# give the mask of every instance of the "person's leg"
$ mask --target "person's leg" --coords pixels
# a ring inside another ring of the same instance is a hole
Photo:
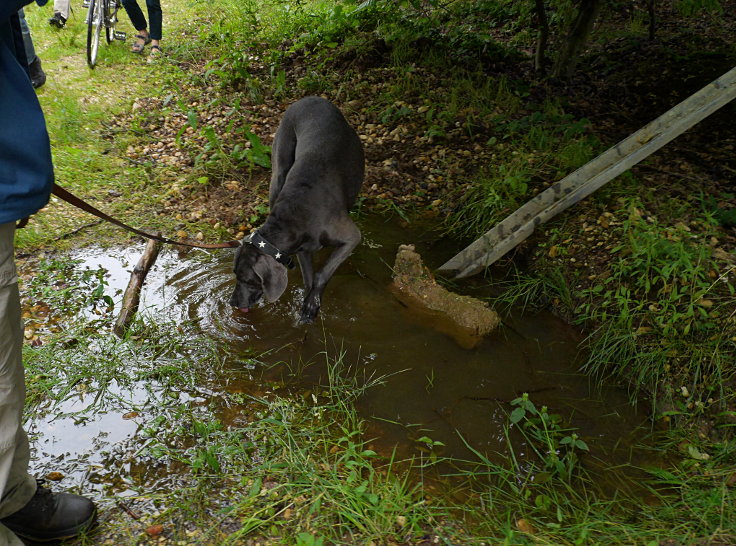
[[[137,30],[136,39],[131,49],[134,53],[141,53],[143,50],[146,44],[150,42],[150,36],[148,30],[148,25],[145,17],[137,1],[138,0],[122,0],[123,6],[127,12],[133,26]]]
[[[66,22],[69,17],[70,11],[70,6],[71,0],[54,0],[54,15],[48,20],[49,24],[58,28],[63,28]]]
[[[151,57],[157,57],[163,54],[160,46],[160,41],[162,37],[162,12],[160,2],[160,0],[146,0],[149,21],[151,30],[150,34],[151,42]]]
[[[65,20],[69,18],[70,10],[71,0],[54,0],[54,13],[59,13]]]
[[[22,413],[25,397],[25,381],[22,360],[22,349],[23,331],[21,319],[20,303],[14,259],[13,242],[15,224],[0,224],[0,519],[21,509],[33,497],[36,490],[36,480],[28,474],[29,452],[28,440],[22,428]]]
[[[37,57],[28,25],[25,18],[24,10],[20,9],[18,12],[25,51],[27,61],[30,66]]]
[[[22,359],[23,327],[21,317],[20,300],[15,267],[13,241],[15,230],[15,223],[0,224],[0,539],[6,538],[10,531],[18,535],[37,541],[61,540],[73,537],[90,527],[95,520],[96,510],[94,504],[88,499],[74,494],[54,493],[44,487],[38,487],[36,480],[28,472],[30,453],[28,439],[22,427],[22,413],[25,400],[25,380]],[[8,539],[7,544],[17,544]]]
[[[148,13],[148,17],[150,24],[150,36],[153,42],[158,43],[162,37],[162,20],[163,20],[160,0],[146,0],[146,4]]]
[[[18,11],[22,36],[32,84],[34,88],[39,88],[46,82],[46,75],[42,68],[40,58],[37,56],[29,28],[26,21],[23,8]]]
[[[6,527],[0,524],[0,544],[3,544],[5,546],[24,546],[24,543],[13,533]]]

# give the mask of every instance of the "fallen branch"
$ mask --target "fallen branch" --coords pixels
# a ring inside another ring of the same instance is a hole
[[[155,262],[159,252],[160,247],[160,243],[154,240],[149,240],[143,254],[131,273],[131,278],[126,289],[123,297],[121,310],[114,327],[113,332],[120,337],[123,337],[138,308],[140,300],[140,292],[148,272]]]
[[[135,520],[137,520],[141,519],[141,515],[136,512],[129,507],[128,505],[121,501],[117,501],[116,504],[119,508]]]

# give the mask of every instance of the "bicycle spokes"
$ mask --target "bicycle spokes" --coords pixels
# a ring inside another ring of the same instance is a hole
[[[127,36],[125,32],[116,31],[115,26],[118,21],[117,11],[121,6],[120,0],[85,0],[85,4],[89,6],[87,18],[86,22],[88,26],[87,43],[87,60],[91,69],[95,67],[99,45],[101,32],[104,27],[105,30],[105,37],[108,44],[113,40],[125,41]]]

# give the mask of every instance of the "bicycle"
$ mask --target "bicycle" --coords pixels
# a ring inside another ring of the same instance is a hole
[[[125,41],[127,33],[115,30],[115,26],[118,20],[117,13],[120,7],[122,6],[119,0],[88,0],[88,10],[87,23],[88,27],[87,38],[87,62],[89,67],[94,69],[96,63],[102,28],[105,29],[106,40],[108,44],[115,40]]]

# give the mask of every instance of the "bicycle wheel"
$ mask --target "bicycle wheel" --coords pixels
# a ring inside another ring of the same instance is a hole
[[[107,44],[109,44],[113,41],[115,32],[115,27],[117,20],[117,0],[102,0],[105,6],[104,13],[104,19],[106,38]]]
[[[87,57],[88,65],[91,69],[95,67],[99,46],[101,30],[104,24],[103,11],[103,2],[106,0],[90,0],[88,13],[87,52]]]

